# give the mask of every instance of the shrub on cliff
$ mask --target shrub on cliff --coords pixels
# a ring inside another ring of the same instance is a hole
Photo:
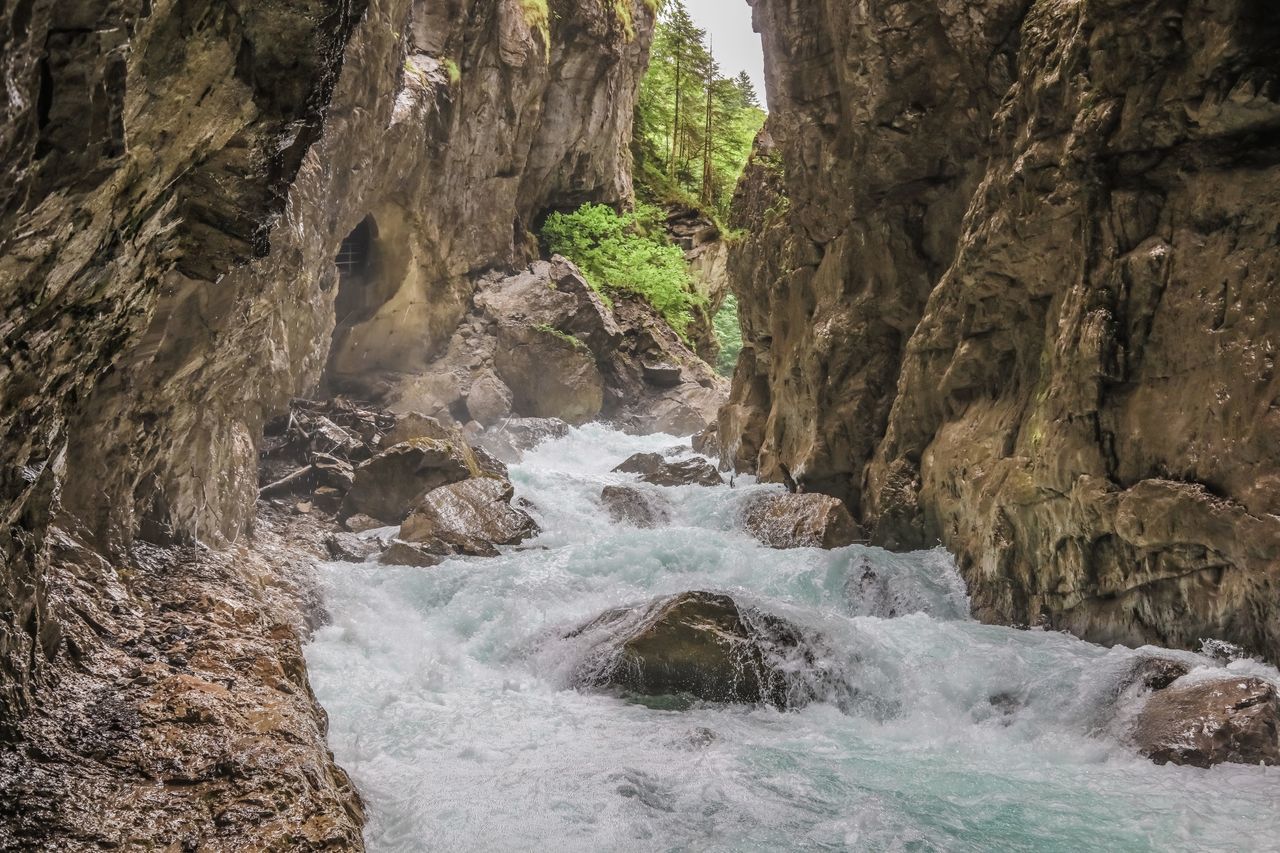
[[[624,293],[637,295],[650,304],[679,335],[685,336],[695,310],[705,304],[705,298],[696,292],[682,252],[654,222],[656,212],[641,208],[637,212],[620,215],[607,206],[588,204],[571,213],[555,213],[548,218],[542,230],[543,241],[551,252],[563,255],[578,265],[593,287],[605,294]]]

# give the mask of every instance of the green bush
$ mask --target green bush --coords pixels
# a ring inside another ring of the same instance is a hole
[[[724,376],[732,377],[743,345],[739,314],[739,306],[735,295],[731,294],[726,297],[722,306],[713,319],[713,328],[720,348],[716,366],[717,372]]]
[[[591,286],[606,296],[611,292],[633,294],[648,302],[678,334],[685,338],[695,310],[705,304],[705,298],[696,292],[681,249],[672,244],[660,226],[660,212],[643,206],[634,213],[620,215],[607,206],[588,204],[571,213],[555,213],[548,218],[542,230],[543,241],[551,252],[563,255],[579,265]]]

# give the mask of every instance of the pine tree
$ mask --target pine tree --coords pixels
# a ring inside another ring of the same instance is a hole
[[[709,212],[725,213],[733,189],[750,153],[751,144],[764,119],[755,88],[746,73],[724,78],[712,55],[706,33],[695,24],[682,0],[670,0],[659,22],[648,72],[643,81],[635,113],[633,145],[638,189],[643,200],[660,203],[675,202],[702,207]]]
[[[750,108],[758,108],[761,106],[758,94],[750,75],[744,70],[735,77],[733,82],[740,94],[743,106]]]

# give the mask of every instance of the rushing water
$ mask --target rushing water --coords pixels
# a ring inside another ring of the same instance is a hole
[[[1135,701],[1115,690],[1141,651],[1101,648],[1061,634],[984,626],[969,619],[966,594],[948,556],[939,551],[902,556],[867,548],[773,551],[753,543],[736,522],[743,502],[763,486],[661,489],[674,506],[672,527],[652,531],[612,525],[598,503],[602,485],[634,479],[607,472],[633,452],[663,450],[678,442],[663,436],[636,438],[591,425],[533,451],[511,472],[519,493],[534,502],[544,533],[529,546],[493,559],[457,559],[430,570],[332,563],[322,567],[333,621],[307,649],[313,683],[331,718],[330,742],[366,799],[370,851],[858,850],[965,851],[1231,851],[1280,850],[1280,768],[1226,766],[1208,770],[1154,766],[1123,743]],[[791,711],[706,705],[683,711],[659,710],[571,687],[582,649],[562,636],[607,609],[694,589],[730,592],[740,602],[783,615],[827,638],[831,668],[847,673],[853,699]],[[1254,662],[1230,667],[1280,681],[1280,673]],[[1194,655],[1172,652],[1203,668],[1214,663]]]

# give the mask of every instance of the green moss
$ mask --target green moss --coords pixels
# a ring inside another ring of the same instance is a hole
[[[564,332],[554,327],[547,324],[538,324],[533,327],[538,331],[551,336],[571,346],[576,350],[583,351],[590,351],[585,343],[575,336]]]
[[[695,311],[705,308],[707,299],[697,292],[680,248],[672,244],[661,224],[662,212],[642,205],[634,213],[620,215],[607,206],[588,204],[571,213],[555,213],[547,219],[542,231],[543,241],[551,252],[564,255],[578,265],[593,288],[603,296],[613,293],[633,294],[648,302],[685,341]]]
[[[460,83],[462,76],[461,70],[457,62],[451,58],[445,58],[443,62],[449,78],[451,85],[456,85]]]
[[[549,47],[550,43],[550,13],[547,0],[520,0],[521,9],[526,23],[530,29],[541,34],[545,45]]]

